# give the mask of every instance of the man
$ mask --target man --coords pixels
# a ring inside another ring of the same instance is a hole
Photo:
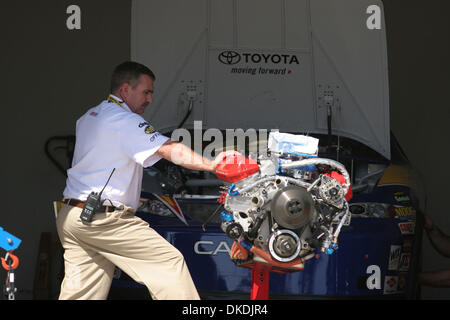
[[[115,68],[111,81],[111,93],[108,98],[97,106],[88,110],[76,123],[76,142],[72,167],[67,171],[68,175],[64,192],[64,205],[59,212],[57,218],[57,230],[64,249],[65,276],[61,286],[60,299],[106,299],[109,291],[115,266],[117,266],[139,283],[146,285],[153,299],[200,299],[182,254],[156,232],[144,221],[134,215],[139,203],[143,167],[148,167],[163,158],[194,170],[214,171],[218,163],[233,152],[221,153],[212,161],[202,157],[183,145],[173,141],[159,133],[141,116],[152,101],[155,77],[152,71],[139,63],[125,62]],[[103,205],[99,208],[90,223],[79,218],[86,200],[91,191],[98,193],[104,188],[101,199]]]
[[[425,219],[424,228],[431,243],[438,253],[445,257],[450,257],[450,237],[442,232],[439,227],[436,226],[425,212],[420,211],[424,218]],[[450,287],[450,269],[445,269],[441,270],[424,272],[419,273],[418,281],[422,285],[436,287]]]

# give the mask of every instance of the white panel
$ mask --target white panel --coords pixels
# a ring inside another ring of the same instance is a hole
[[[366,12],[368,6],[375,4],[383,9],[381,1],[369,0],[346,0],[344,6],[342,0],[317,0],[311,2],[311,14],[316,88],[318,108],[317,128],[326,131],[327,125],[327,111],[323,103],[323,93],[331,92],[335,100],[339,99],[333,109],[333,123],[334,133],[354,138],[363,142],[387,157],[390,158],[390,140],[387,57],[384,21],[381,29],[371,30],[367,28],[366,21],[369,16]]]
[[[235,30],[234,7],[234,1],[212,0],[210,2],[210,45],[220,47],[231,47],[235,46]]]
[[[285,14],[286,44],[286,48],[291,49],[310,50],[310,32],[309,11],[308,0],[285,0]]]
[[[311,132],[315,123],[313,103],[311,75],[311,58],[309,54],[303,54],[295,52],[279,50],[242,50],[228,51],[212,50],[210,54],[209,66],[208,103],[209,108],[205,110],[208,126],[222,128],[279,128],[286,131],[292,131]],[[230,60],[231,64],[225,63],[216,57],[232,52],[236,57]]]
[[[282,1],[264,0],[239,0],[237,3],[237,18],[238,46],[242,48],[268,48],[266,49],[282,48],[284,34],[283,33]]]
[[[156,128],[174,129],[185,114],[188,106],[186,96],[187,90],[194,88],[196,95],[193,112],[184,127],[191,127],[193,120],[203,120],[204,128],[277,128],[284,132],[327,133],[327,110],[324,106],[325,98],[333,96],[333,133],[356,139],[389,158],[390,154],[389,101],[386,42],[384,20],[380,30],[369,30],[365,24],[369,16],[366,12],[368,5],[378,5],[384,19],[381,0],[212,0],[133,0],[132,20],[132,58],[150,66],[157,75],[155,101],[146,116]]]

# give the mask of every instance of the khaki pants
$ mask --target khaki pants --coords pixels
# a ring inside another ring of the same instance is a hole
[[[107,298],[113,276],[115,266],[117,266],[137,282],[146,285],[153,299],[188,300],[200,299],[187,266],[181,253],[148,225],[145,221],[135,216],[131,208],[118,208],[114,212],[102,213],[97,213],[91,223],[85,223],[80,218],[81,208],[63,205],[58,214],[56,220],[59,237],[64,248],[65,276],[61,286],[61,291],[59,299],[94,299],[103,300]]]

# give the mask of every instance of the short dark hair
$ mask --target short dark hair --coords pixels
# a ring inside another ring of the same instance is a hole
[[[155,82],[155,76],[153,72],[149,68],[142,64],[136,62],[130,61],[126,61],[116,66],[113,72],[111,79],[111,92],[113,92],[120,88],[124,83],[129,83],[133,88],[136,84],[135,83],[139,78],[142,74],[148,75]]]

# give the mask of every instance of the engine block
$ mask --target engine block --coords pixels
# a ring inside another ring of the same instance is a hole
[[[223,198],[224,210],[221,214],[222,220],[221,228],[235,243],[231,253],[232,259],[243,265],[255,262],[263,262],[283,271],[302,270],[304,261],[313,257],[317,251],[331,255],[337,248],[337,240],[342,226],[350,224],[350,216],[347,202],[351,196],[351,192],[349,175],[344,166],[338,162],[330,159],[319,158],[314,154],[268,150],[268,154],[259,156],[257,160],[238,156],[219,165],[216,172],[218,177],[228,183]]]

